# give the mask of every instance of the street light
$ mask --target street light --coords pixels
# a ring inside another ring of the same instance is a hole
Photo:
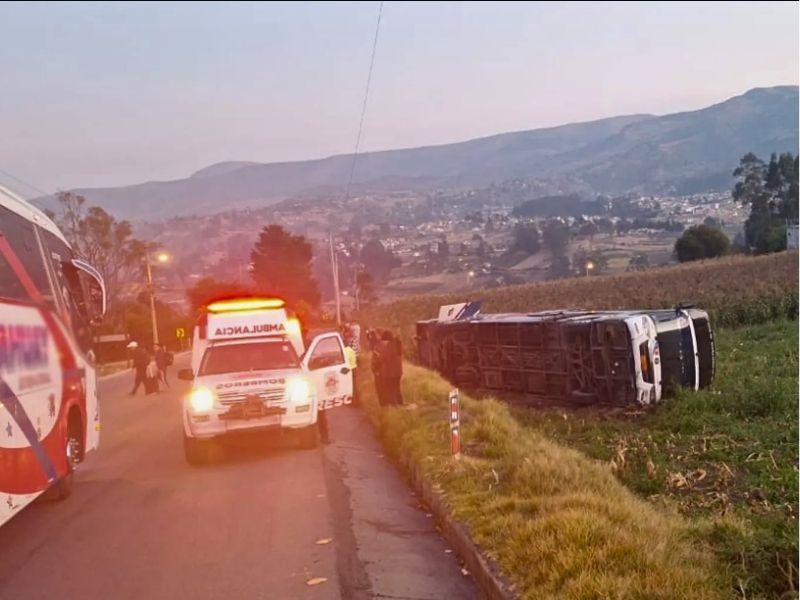
[[[149,251],[145,253],[146,259],[146,266],[147,282],[150,299],[151,318],[153,337],[153,344],[159,344],[157,320],[155,306],[155,301],[154,286],[152,277],[151,260],[151,255]],[[157,263],[166,264],[171,259],[170,255],[165,252],[160,252],[155,256]]]
[[[595,268],[595,264],[592,260],[588,260],[585,265],[586,271],[586,276],[589,277],[591,272]]]

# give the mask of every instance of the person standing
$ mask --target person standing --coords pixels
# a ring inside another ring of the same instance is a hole
[[[135,395],[140,385],[146,388],[146,370],[149,363],[149,358],[148,354],[144,349],[139,347],[137,342],[133,341],[127,346],[131,351],[133,366],[135,380],[134,381],[134,385],[130,395]]]
[[[318,410],[317,423],[318,427],[318,431],[321,443],[326,444],[326,445],[330,443],[329,431],[328,427],[327,418],[327,410]]]
[[[148,363],[145,372],[145,389],[146,395],[156,395],[159,391],[159,370],[156,361],[155,354],[147,354]]]
[[[402,376],[402,354],[399,342],[391,332],[385,331],[382,335],[374,356],[377,356],[377,362],[374,366],[376,377],[376,388],[381,406],[402,405],[402,395],[400,387],[400,383]]]
[[[401,385],[403,371],[402,358],[402,351],[401,344],[398,338],[387,331],[388,339],[385,338],[386,348],[384,352],[383,367],[383,374],[387,398],[390,405],[399,406],[403,404]]]
[[[154,347],[156,364],[158,369],[158,378],[168,387],[170,387],[167,378],[167,369],[171,362],[171,358],[170,354],[163,345],[156,344]]]
[[[352,406],[358,406],[359,401],[357,377],[357,355],[354,349],[349,345],[345,345],[345,356],[352,375]]]
[[[345,346],[345,354],[348,365],[352,373],[352,385],[353,391],[352,402],[352,406],[358,406],[359,402],[359,383],[357,379],[358,375],[358,358],[360,345],[359,341],[360,329],[358,325],[351,323],[346,326],[344,338]]]
[[[388,404],[386,390],[385,379],[383,374],[385,358],[384,359],[385,346],[384,342],[379,337],[377,332],[373,332],[372,340],[371,359],[371,369],[373,374],[375,390],[380,406],[385,406]]]

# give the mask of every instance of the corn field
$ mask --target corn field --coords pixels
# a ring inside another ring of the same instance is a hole
[[[710,313],[713,327],[728,327],[765,322],[778,318],[796,318],[798,310],[798,252],[793,251],[757,257],[736,256],[616,275],[569,279],[476,291],[468,297],[461,295],[424,295],[411,297],[362,311],[360,316],[365,325],[399,332],[407,356],[414,353],[414,326],[416,321],[437,317],[439,305],[475,300],[482,300],[482,313],[529,312],[552,309],[585,309],[596,310],[656,308],[668,308],[682,302],[693,303]]]

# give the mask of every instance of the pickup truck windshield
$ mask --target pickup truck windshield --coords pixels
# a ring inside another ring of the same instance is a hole
[[[261,342],[259,343],[247,343],[212,346],[205,352],[199,372],[199,376],[239,372],[272,370],[294,368],[299,367],[299,360],[290,342]]]

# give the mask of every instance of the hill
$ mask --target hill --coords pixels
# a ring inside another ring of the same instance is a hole
[[[354,181],[361,184],[373,183],[381,189],[433,189],[439,187],[474,187],[511,179],[562,176],[582,181],[598,192],[686,193],[731,187],[731,171],[743,154],[750,151],[767,158],[770,152],[796,151],[798,140],[798,86],[782,86],[770,88],[758,88],[704,109],[661,116],[629,115],[563,126],[508,133],[451,144],[366,153],[358,157]],[[347,180],[353,155],[339,155],[317,160],[274,163],[225,162],[208,167],[185,179],[110,188],[84,188],[75,190],[94,204],[100,205],[119,217],[143,219],[161,218],[178,214],[211,213],[228,208],[268,205],[304,191],[319,189],[340,192]]]

